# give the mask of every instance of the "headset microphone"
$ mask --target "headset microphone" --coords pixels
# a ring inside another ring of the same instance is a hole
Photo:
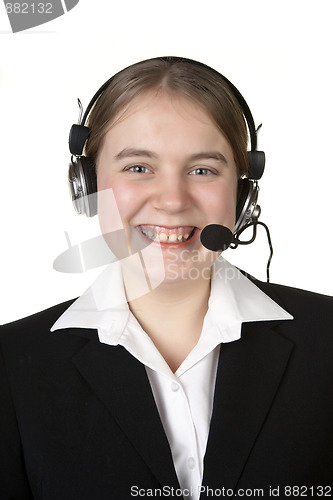
[[[204,227],[201,233],[200,238],[202,245],[209,250],[217,252],[221,252],[225,250],[229,247],[235,250],[240,245],[247,245],[252,243],[256,239],[257,231],[257,226],[260,225],[265,229],[268,241],[270,252],[266,268],[267,283],[270,281],[270,265],[273,254],[273,248],[269,230],[266,224],[258,220],[260,212],[258,210],[258,214],[255,214],[240,230],[232,232],[227,227],[217,224],[211,224]],[[253,231],[252,238],[246,241],[240,240],[240,236],[244,231],[253,226]]]
[[[200,238],[202,245],[209,250],[217,252],[221,252],[227,249],[230,245],[232,243],[233,237],[232,231],[228,228],[224,226],[217,224],[212,224],[205,226],[201,233]]]

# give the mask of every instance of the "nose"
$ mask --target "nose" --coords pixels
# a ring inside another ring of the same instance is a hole
[[[155,209],[171,214],[186,211],[191,205],[191,199],[189,189],[185,179],[179,176],[168,175],[166,178],[160,179],[159,185],[156,188],[153,199],[153,205]]]

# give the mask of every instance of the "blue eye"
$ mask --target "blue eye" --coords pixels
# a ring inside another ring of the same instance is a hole
[[[197,168],[190,172],[191,175],[197,175],[204,176],[209,175],[213,173],[212,171],[206,168],[200,167]]]
[[[148,168],[142,165],[134,165],[132,166],[127,168],[128,171],[131,171],[135,173],[146,173],[150,172]]]

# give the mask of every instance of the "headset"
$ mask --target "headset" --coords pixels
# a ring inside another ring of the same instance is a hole
[[[249,107],[238,89],[225,77],[212,68],[200,62],[185,58],[169,56],[157,58],[155,60],[163,60],[169,63],[185,62],[206,68],[219,77],[228,85],[241,108],[247,125],[250,138],[250,151],[248,151],[249,171],[248,177],[240,179],[238,185],[236,215],[236,222],[233,233],[236,244],[246,244],[238,239],[239,234],[250,225],[255,225],[260,214],[260,207],[257,203],[259,191],[258,181],[264,172],[265,162],[265,152],[257,150],[257,133],[261,125],[256,129],[253,117]],[[83,150],[91,130],[85,125],[92,108],[108,86],[119,73],[117,73],[104,83],[95,94],[89,103],[83,116],[83,110],[80,100],[78,99],[80,110],[79,123],[72,125],[69,136],[69,147],[71,154],[71,162],[69,166],[68,180],[73,204],[77,214],[84,214],[88,217],[93,217],[97,212],[96,194],[97,190],[97,180],[95,166],[92,159],[83,155]]]

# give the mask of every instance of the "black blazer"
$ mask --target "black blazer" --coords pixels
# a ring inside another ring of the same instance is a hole
[[[50,333],[49,328],[71,303],[67,302],[30,317],[0,328],[1,364],[0,439],[0,500],[14,499],[59,500],[97,500],[163,497],[179,498],[179,487],[168,442],[161,423],[144,366],[120,346],[110,346],[99,343],[95,330],[69,329]],[[206,453],[202,498],[217,498],[230,497],[232,488],[240,496],[245,489],[252,490],[252,496],[271,499],[279,493],[279,498],[333,496],[333,298],[276,285],[255,283],[296,318],[292,321],[256,322],[243,324],[241,340],[221,345],[212,419]]]

